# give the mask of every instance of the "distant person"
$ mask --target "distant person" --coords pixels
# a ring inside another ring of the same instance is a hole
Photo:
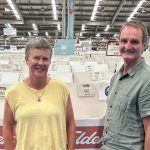
[[[4,114],[3,131],[5,150],[14,150],[13,139],[13,131],[15,128],[16,138],[16,150],[75,150],[75,123],[69,90],[67,86],[62,82],[58,80],[53,79],[47,75],[48,69],[51,62],[52,49],[49,43],[46,39],[40,38],[36,38],[38,39],[33,39],[27,43],[25,51],[25,57],[26,63],[29,68],[29,76],[22,81],[12,86],[6,91],[5,98],[6,98],[5,103]]]
[[[107,109],[105,125],[103,135],[103,145],[100,150],[150,150],[150,67],[146,64],[145,60],[142,56],[143,51],[147,46],[147,30],[143,23],[139,21],[130,21],[125,23],[121,29],[120,33],[119,46],[120,53],[124,61],[124,63],[118,72],[115,73],[111,80],[109,92],[107,102]]]

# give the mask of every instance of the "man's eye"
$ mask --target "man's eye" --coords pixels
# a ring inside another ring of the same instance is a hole
[[[50,61],[47,59],[42,60],[45,62],[46,62]]]
[[[119,42],[123,43],[127,43],[127,41],[126,40],[122,40]]]
[[[136,40],[131,41],[132,44],[136,44],[140,43]]]

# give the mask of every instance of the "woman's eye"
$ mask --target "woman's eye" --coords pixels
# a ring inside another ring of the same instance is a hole
[[[39,60],[39,58],[37,57],[32,58],[35,60]]]

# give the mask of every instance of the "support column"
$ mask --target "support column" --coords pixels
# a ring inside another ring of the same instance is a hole
[[[63,5],[62,12],[62,38],[65,39],[66,37],[66,0],[63,0],[63,4],[61,5]]]
[[[67,27],[67,39],[74,39],[74,15],[75,11],[74,6],[74,0],[67,0],[68,12],[68,20],[67,24],[68,22]]]

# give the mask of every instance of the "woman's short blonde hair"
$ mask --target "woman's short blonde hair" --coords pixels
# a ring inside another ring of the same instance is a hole
[[[48,41],[44,38],[35,38],[33,39],[32,39],[28,42],[27,42],[25,50],[25,57],[27,57],[33,49],[37,49],[46,50],[50,52],[50,55],[52,55],[52,51],[51,44],[48,42],[50,41]]]

